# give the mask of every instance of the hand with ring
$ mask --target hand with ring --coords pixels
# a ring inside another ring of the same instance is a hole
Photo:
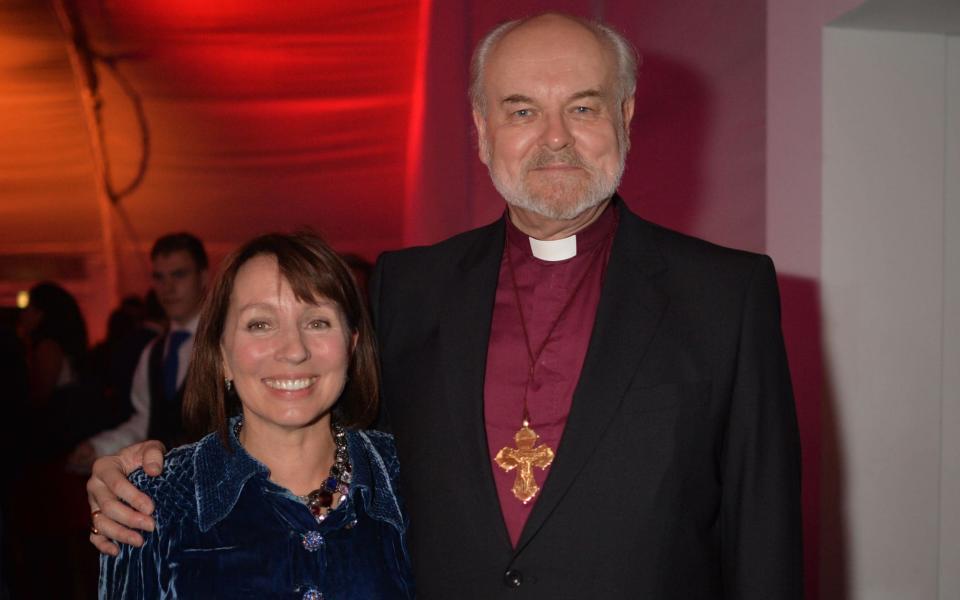
[[[100,531],[96,526],[96,517],[101,514],[103,510],[97,509],[91,512],[91,523],[90,530],[91,534],[95,536],[100,535]]]
[[[143,537],[135,530],[154,531],[154,521],[150,516],[154,509],[153,501],[128,481],[127,475],[142,466],[148,475],[157,476],[161,471],[165,449],[162,443],[155,441],[145,441],[121,450],[118,455],[101,457],[94,462],[91,477],[86,484],[91,514],[90,542],[101,552],[115,557],[120,552],[116,543],[124,543],[140,547],[143,543]]]

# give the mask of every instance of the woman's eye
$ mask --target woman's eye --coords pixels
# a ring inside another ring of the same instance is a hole
[[[321,319],[317,319],[309,322],[308,328],[313,329],[325,329],[329,327],[329,322],[325,320]]]
[[[263,321],[252,321],[246,326],[249,331],[261,331],[266,330],[269,326],[267,322]]]

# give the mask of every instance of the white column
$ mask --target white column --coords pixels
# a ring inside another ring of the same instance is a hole
[[[947,68],[945,204],[944,232],[945,246],[944,277],[944,296],[943,401],[941,482],[940,600],[955,600],[960,597],[960,37],[950,36],[947,43]]]
[[[958,432],[955,414],[949,423],[947,409],[956,410],[957,335],[948,340],[948,327],[957,328],[957,247],[960,229],[956,224],[956,181],[951,204],[947,202],[946,172],[956,172],[956,153],[947,166],[946,106],[947,38],[943,35],[828,28],[824,31],[823,180],[822,278],[827,384],[837,417],[840,461],[844,477],[843,510],[847,550],[848,599],[958,598],[956,592],[945,597],[949,567],[956,565],[957,534],[941,527],[955,522],[958,509],[956,475]]]

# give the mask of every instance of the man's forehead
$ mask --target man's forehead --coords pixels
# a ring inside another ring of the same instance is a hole
[[[608,55],[609,49],[593,30],[577,20],[565,16],[548,14],[533,18],[519,25],[505,34],[492,48],[491,59],[498,55],[506,55],[513,59],[534,55],[555,56],[558,49],[565,49],[580,53],[594,53]]]
[[[519,26],[505,35],[491,51],[484,75],[487,84],[506,84],[512,88],[525,83],[536,84],[538,79],[550,78],[575,87],[570,93],[607,87],[614,76],[617,56],[593,32],[575,21],[551,15],[549,20],[542,22],[538,19]],[[499,90],[502,95],[522,93],[521,89]]]
[[[490,64],[485,75],[485,87],[487,96],[492,102],[537,101],[550,97],[560,98],[565,101],[593,98],[604,99],[611,98],[616,84],[614,71],[603,63],[580,60],[576,57],[562,57],[539,61],[530,61],[523,59],[498,65]]]

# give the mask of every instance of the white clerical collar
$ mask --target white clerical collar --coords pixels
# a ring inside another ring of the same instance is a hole
[[[562,261],[575,257],[577,253],[577,247],[576,234],[562,239],[554,240],[540,240],[530,237],[529,239],[532,255],[538,259],[550,262]]]

